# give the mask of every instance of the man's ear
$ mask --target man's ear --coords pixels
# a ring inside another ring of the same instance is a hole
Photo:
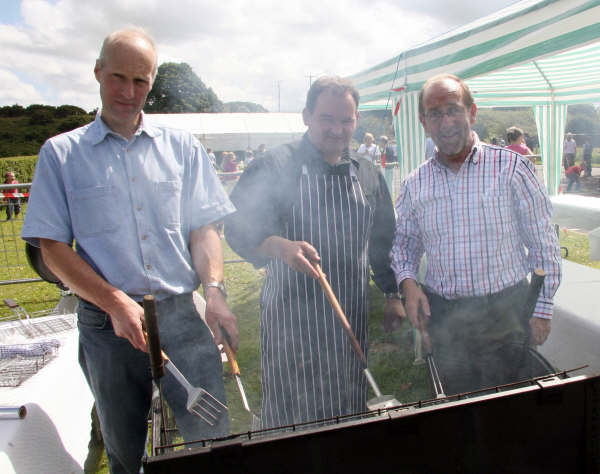
[[[101,68],[101,66],[100,59],[97,59],[95,63],[94,70],[94,74],[98,82],[100,82],[99,75]]]
[[[471,125],[473,125],[475,123],[477,112],[477,107],[475,103],[473,103],[469,111],[469,120]]]
[[[310,122],[311,114],[305,106],[302,113],[304,123],[307,127],[310,126]]]

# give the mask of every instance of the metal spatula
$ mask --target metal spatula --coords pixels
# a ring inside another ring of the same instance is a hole
[[[151,365],[153,376],[157,384],[160,389],[160,378],[164,373],[164,367],[171,373],[187,392],[187,397],[186,408],[189,412],[198,416],[212,427],[224,411],[228,408],[207,391],[200,387],[196,387],[192,386],[160,347],[160,342],[158,332],[157,311],[155,298],[151,295],[144,296],[144,309],[146,324],[151,337],[144,330],[144,335],[148,344],[151,360]],[[161,394],[161,406],[162,404],[162,392]]]
[[[193,387],[163,351],[161,351],[165,363],[165,367],[177,380],[187,392],[187,396],[186,408],[189,412],[198,416],[211,426],[214,426],[219,417],[227,410],[227,407],[207,391],[200,387]]]

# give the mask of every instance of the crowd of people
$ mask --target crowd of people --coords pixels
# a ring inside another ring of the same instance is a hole
[[[383,326],[390,333],[405,319],[430,339],[447,395],[513,382],[521,360],[506,347],[542,344],[550,334],[554,295],[561,280],[561,260],[557,237],[550,224],[552,206],[516,129],[506,149],[487,145],[471,130],[478,110],[468,86],[460,78],[445,73],[428,79],[419,96],[419,119],[434,145],[429,158],[403,181],[395,208],[377,161],[384,167],[398,159],[388,137],[366,134],[356,153],[349,150],[359,117],[359,92],[350,81],[336,77],[322,77],[311,84],[302,115],[308,131],[300,141],[266,150],[246,150],[244,169],[229,197],[216,174],[217,157],[188,133],[149,124],[141,111],[157,72],[157,50],[151,37],[141,30],[130,28],[111,33],[104,41],[94,68],[102,105],[93,123],[47,140],[40,152],[21,237],[41,249],[45,264],[79,297],[80,364],[94,396],[111,472],[139,472],[146,441],[152,385],[141,300],[152,293],[158,301],[160,339],[167,355],[193,385],[202,387],[226,405],[219,348],[227,333],[234,352],[240,344],[236,317],[227,305],[219,224],[224,221],[226,242],[245,260],[267,271],[261,296],[260,336],[262,385],[261,425],[270,428],[364,412],[368,394],[363,365],[319,284],[325,274],[364,353],[368,354],[369,285],[371,278],[384,296]],[[228,435],[230,418],[223,416],[211,427],[186,410],[186,394],[169,373],[163,378],[163,392],[186,442]],[[547,275],[532,313],[523,312],[528,273],[541,268]],[[191,294],[203,286],[206,324],[198,315]],[[220,167],[227,172],[239,170],[234,152],[222,152]],[[422,255],[428,257],[424,281],[417,276]]]

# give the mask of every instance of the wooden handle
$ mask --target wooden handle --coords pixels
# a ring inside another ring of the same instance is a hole
[[[240,371],[239,366],[236,359],[232,349],[228,342],[224,338],[223,343],[223,347],[229,361],[232,374],[236,376],[237,376],[241,375]]]
[[[229,361],[231,370],[234,376],[238,376],[241,374],[239,368],[235,355],[231,347],[231,341],[229,335],[222,325],[219,325],[221,332],[223,340],[223,347]]]
[[[532,273],[527,295],[527,299],[525,305],[526,316],[530,318],[535,310],[536,305],[545,279],[546,274],[543,269],[535,269]]]
[[[145,323],[148,333],[144,332],[149,352],[152,376],[155,381],[158,381],[165,374],[163,358],[168,359],[161,349],[160,346],[160,340],[158,326],[156,301],[152,295],[145,295],[143,299],[144,315]]]
[[[367,367],[367,359],[353,331],[351,326],[340,305],[332,289],[327,280],[326,276],[323,272],[319,263],[314,263],[314,267],[319,275],[319,281],[327,298],[332,306],[336,315],[340,320],[344,328],[350,337],[353,347],[365,365]]]

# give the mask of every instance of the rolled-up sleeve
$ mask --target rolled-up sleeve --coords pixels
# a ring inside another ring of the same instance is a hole
[[[258,268],[267,264],[268,259],[258,254],[257,249],[266,238],[273,235],[282,235],[281,209],[284,205],[277,190],[283,184],[276,179],[276,173],[270,160],[255,159],[244,172],[233,190],[230,197],[237,211],[225,219],[225,235],[227,241],[234,251]]]
[[[39,247],[39,238],[50,239],[72,245],[73,237],[67,194],[61,171],[61,163],[51,142],[47,141],[40,151],[32,184],[27,210],[21,235],[23,239],[35,246]]]

